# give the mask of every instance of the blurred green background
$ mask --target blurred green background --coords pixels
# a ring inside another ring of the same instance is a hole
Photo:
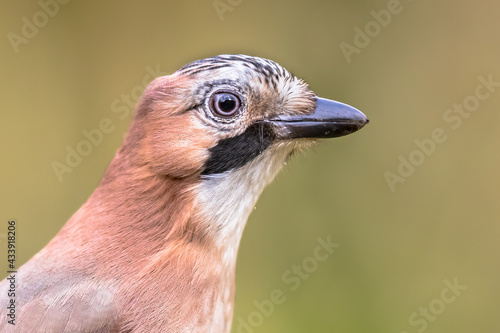
[[[500,137],[499,124],[500,87],[479,88],[485,97],[474,106],[479,77],[500,82],[499,2],[450,0],[436,2],[401,0],[399,5],[394,1],[317,1],[209,0],[205,1],[133,1],[95,2],[73,1],[60,5],[57,13],[45,21],[37,1],[1,2],[1,50],[0,108],[1,112],[0,275],[6,276],[5,236],[8,218],[18,218],[18,263],[25,262],[50,240],[93,191],[122,140],[130,119],[112,112],[112,103],[143,88],[143,80],[152,80],[148,68],[167,74],[194,60],[223,53],[243,53],[273,59],[307,82],[318,95],[354,105],[370,117],[371,123],[359,133],[323,143],[295,158],[265,191],[249,221],[240,248],[237,275],[237,295],[233,332],[497,332],[500,301],[499,233]],[[81,163],[59,181],[50,164],[55,161],[64,162],[67,145],[74,148],[84,137],[81,131],[97,128],[102,118],[110,118],[116,127]],[[341,245],[312,271],[296,291],[281,277],[294,266],[309,262],[319,238],[328,238]],[[438,127],[448,138],[427,156],[420,152],[415,140],[427,142]],[[396,176],[402,158],[419,164],[410,176],[390,186],[386,178],[388,172]],[[267,300],[274,289],[283,291],[286,301],[263,314],[255,304]],[[453,115],[446,110],[465,101],[472,112],[464,112],[460,123],[442,118]],[[449,292],[445,280],[468,288]],[[38,31],[22,29],[26,21],[39,23]],[[348,44],[352,53],[346,57],[341,48]],[[369,35],[359,37],[367,28]]]

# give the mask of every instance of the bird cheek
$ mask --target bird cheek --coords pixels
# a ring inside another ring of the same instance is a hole
[[[215,139],[206,133],[206,129],[202,128],[193,118],[187,115],[181,115],[163,120],[161,124],[157,124],[153,130],[148,131],[149,135],[147,141],[148,159],[153,168],[154,172],[178,178],[187,177],[200,171],[208,157],[208,148],[214,145]]]

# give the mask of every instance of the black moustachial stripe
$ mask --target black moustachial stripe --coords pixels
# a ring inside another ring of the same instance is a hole
[[[201,175],[208,175],[220,173],[241,167],[248,163],[262,153],[273,141],[275,136],[270,124],[261,122],[256,122],[249,127],[240,135],[222,140],[215,146],[209,150],[210,156],[205,164],[205,168]]]

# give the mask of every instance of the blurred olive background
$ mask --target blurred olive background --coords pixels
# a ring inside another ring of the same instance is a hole
[[[499,124],[500,86],[454,129],[443,118],[447,109],[475,94],[481,76],[500,83],[499,2],[450,0],[436,2],[401,0],[400,11],[378,32],[372,11],[386,10],[390,1],[317,1],[210,0],[204,1],[160,1],[68,2],[24,43],[12,47],[9,32],[22,37],[23,17],[31,23],[43,8],[35,1],[1,3],[1,60],[0,99],[1,112],[0,267],[2,276],[6,276],[6,243],[7,219],[18,219],[18,264],[24,263],[47,243],[93,191],[126,132],[130,118],[113,112],[112,104],[143,89],[153,70],[165,75],[194,60],[223,53],[243,53],[273,59],[307,82],[318,95],[354,105],[370,117],[371,123],[357,134],[324,142],[294,159],[265,191],[249,221],[240,248],[237,275],[237,297],[232,332],[483,332],[499,330],[497,315],[500,304],[499,232],[500,138]],[[65,161],[67,145],[74,149],[85,137],[81,131],[96,129],[103,118],[111,118],[114,128],[71,173],[65,173],[59,181],[50,164]],[[417,157],[415,140],[430,139],[435,128],[441,128],[447,137],[404,182],[395,183],[393,192],[385,177],[386,172],[397,174],[401,158]],[[314,254],[318,236],[341,245],[306,278],[295,291],[281,276]],[[350,55],[349,63],[340,46],[342,42],[355,46],[356,26],[363,30],[368,23],[372,35],[367,46]],[[283,290],[286,300],[263,312],[254,304],[268,300],[273,289]],[[468,287],[449,304],[444,302],[446,279]]]

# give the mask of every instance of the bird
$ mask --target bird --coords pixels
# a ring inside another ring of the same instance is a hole
[[[106,170],[97,188],[48,244],[17,270],[15,325],[8,324],[4,313],[0,322],[0,332],[93,332],[108,333],[193,332],[229,333],[231,328],[235,295],[235,271],[238,248],[246,222],[263,190],[292,156],[322,139],[344,136],[360,130],[369,120],[364,114],[352,106],[317,96],[306,83],[272,60],[246,55],[224,54],[188,63],[172,74],[156,78],[147,85],[137,104],[126,136]],[[7,310],[9,281],[4,279],[0,285],[2,313]]]

